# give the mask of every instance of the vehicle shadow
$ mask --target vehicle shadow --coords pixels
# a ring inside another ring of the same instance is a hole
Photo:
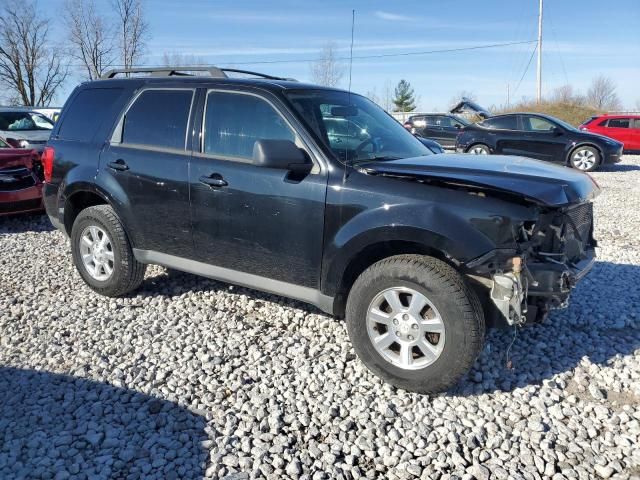
[[[302,309],[312,313],[325,314],[315,306],[274,294],[235,285],[172,269],[163,269],[160,273],[147,276],[139,289],[131,293],[130,298],[138,295],[147,296],[174,296],[189,293],[220,290],[225,291],[232,291],[236,294],[245,295],[255,300],[277,303],[282,306]]]
[[[134,391],[86,379],[42,371],[0,367],[0,478],[24,479],[39,478],[67,478],[71,475],[81,474],[83,478],[143,478],[152,475],[162,478],[204,478],[209,451],[201,445],[207,438],[204,418],[176,404]]]
[[[570,372],[585,360],[603,367],[617,357],[633,354],[640,346],[640,266],[605,262],[597,262],[592,270],[574,290],[567,309],[554,311],[543,324],[527,326],[519,330],[515,336],[513,329],[495,330],[488,333],[484,349],[473,368],[464,380],[448,394],[454,395],[491,393],[498,391],[511,391],[516,388],[539,384],[557,374]],[[506,367],[509,359],[512,367]]]
[[[640,170],[640,165],[629,164],[621,163],[616,164],[605,164],[598,168],[596,172],[601,173],[599,172],[608,173],[616,173],[630,171],[636,171]]]
[[[583,279],[572,293],[569,308],[554,311],[543,324],[527,326],[518,330],[514,340],[514,329],[492,330],[488,332],[484,349],[469,374],[453,389],[445,395],[469,395],[512,390],[530,385],[537,385],[559,373],[569,372],[576,368],[585,357],[595,364],[604,365],[616,356],[631,354],[640,347],[640,285],[640,266],[602,262],[597,262],[590,273]],[[316,314],[324,315],[320,310],[307,304],[279,296],[203,278],[198,276],[173,270],[164,270],[157,275],[147,277],[141,289],[136,293],[146,296],[177,296],[190,292],[233,289],[233,293],[247,295],[252,299],[305,310]],[[512,368],[507,368],[507,360],[511,360]],[[346,361],[359,361],[352,357]]]
[[[26,213],[24,214],[15,214],[4,216],[0,216],[0,234],[10,234],[28,232],[46,232],[56,230],[45,213]]]

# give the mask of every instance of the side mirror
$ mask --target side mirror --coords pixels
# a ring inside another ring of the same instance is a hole
[[[253,164],[260,167],[269,168],[282,169],[300,173],[305,172],[310,172],[314,166],[303,150],[299,148],[290,140],[271,140],[261,139],[254,142],[253,157]]]
[[[462,125],[460,124],[454,124],[454,128],[459,129],[463,128],[462,127]]]

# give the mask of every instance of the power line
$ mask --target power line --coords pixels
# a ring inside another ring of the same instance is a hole
[[[466,47],[452,48],[412,52],[406,52],[383,54],[353,56],[354,60],[396,57],[414,56],[443,53],[448,53],[486,49],[534,43],[537,41],[535,40],[499,43],[481,45]],[[240,62],[219,62],[225,65],[250,65],[273,64],[298,63],[318,62],[319,58],[308,58],[306,59],[275,60]],[[337,57],[336,60],[350,60],[350,57]],[[110,67],[122,67],[125,65],[119,64],[114,64]],[[72,64],[71,66],[83,67],[85,65],[77,64]],[[193,66],[201,66],[209,64],[196,64]]]
[[[522,75],[515,89],[514,90],[513,95],[515,96],[530,66],[538,47],[537,41],[536,40],[536,44],[532,52],[528,62]]]

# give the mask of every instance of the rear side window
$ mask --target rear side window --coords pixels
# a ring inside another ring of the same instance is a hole
[[[164,148],[185,149],[186,135],[193,94],[193,90],[148,90],[141,93],[127,112],[124,118],[122,137],[122,143]]]
[[[516,130],[518,129],[517,122],[517,118],[514,114],[514,116],[507,116],[491,118],[486,120],[478,124],[486,128],[493,129],[499,129]]]
[[[617,119],[609,119],[607,125],[607,127],[614,128],[629,128],[630,120],[631,119],[625,118],[619,118]]]
[[[85,142],[92,140],[101,124],[98,120],[101,114],[109,110],[109,108],[118,98],[122,92],[121,88],[102,88],[98,89],[87,89],[80,91],[73,101],[65,110],[65,116],[58,133],[59,138],[66,140],[71,140]]]
[[[637,119],[633,119],[633,124],[632,128],[639,129],[640,129],[640,118],[635,118]]]
[[[233,157],[250,160],[253,156],[254,143],[258,140],[288,140],[295,141],[296,137],[293,131],[278,112],[266,101],[253,95],[218,92],[209,92],[207,99],[204,123],[203,152],[207,154]]]

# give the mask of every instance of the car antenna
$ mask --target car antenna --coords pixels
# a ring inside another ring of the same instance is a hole
[[[348,98],[348,103],[351,107],[351,94],[352,72],[353,50],[354,38],[355,16],[355,9],[352,10],[351,41],[350,48],[349,71]],[[346,180],[347,167],[348,159],[348,146],[349,145],[345,144],[345,158],[343,176],[343,184]],[[348,134],[349,124],[347,121],[347,136]]]

